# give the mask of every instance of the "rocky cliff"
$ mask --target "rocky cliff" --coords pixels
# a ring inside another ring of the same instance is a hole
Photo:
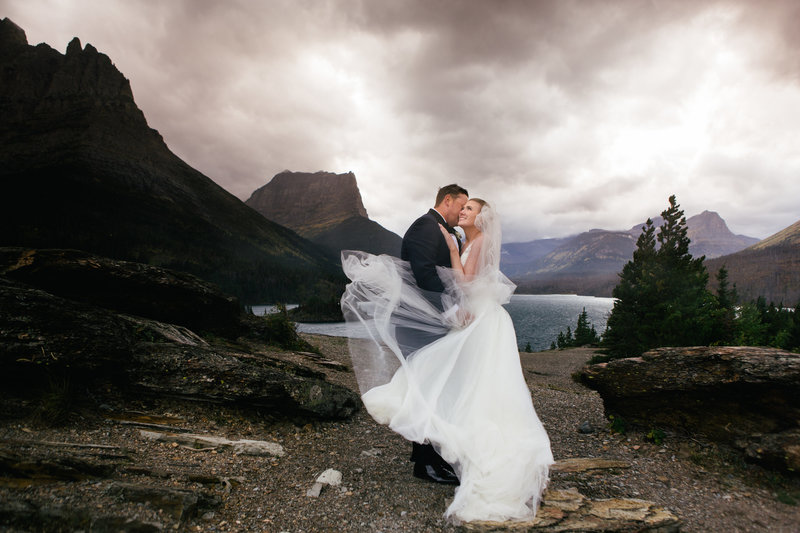
[[[215,283],[247,302],[298,300],[306,293],[319,292],[322,285],[333,290],[345,281],[332,255],[286,228],[264,219],[224,189],[171,153],[158,132],[149,127],[143,113],[136,107],[129,81],[116,69],[109,57],[74,38],[64,55],[44,44],[29,47],[24,31],[8,19],[0,21],[0,222],[0,245],[80,249],[111,257],[187,271]]]
[[[364,207],[355,176],[352,172],[337,174],[326,172],[309,173],[285,171],[276,175],[265,185],[255,191],[245,203],[268,219],[295,230],[299,234],[336,253],[343,249],[357,249],[375,253],[386,253],[399,256],[400,237],[370,220]]]
[[[368,217],[353,173],[336,174],[328,172],[309,173],[285,171],[276,175],[265,185],[253,192],[251,196],[245,203],[258,211],[271,220],[307,236],[312,236],[328,226],[354,216]]]
[[[687,235],[691,241],[689,251],[695,257],[704,256],[709,259],[737,252],[757,243],[759,239],[742,235],[738,235],[731,232],[726,223],[718,213],[706,210],[687,219]],[[636,240],[640,234],[644,224],[640,224],[628,230]],[[664,222],[660,216],[653,218],[654,225],[658,227]]]

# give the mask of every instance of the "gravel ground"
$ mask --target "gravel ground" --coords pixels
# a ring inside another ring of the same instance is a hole
[[[411,475],[410,444],[384,427],[377,425],[363,410],[351,420],[340,422],[293,422],[276,420],[264,413],[162,400],[110,401],[100,409],[83,409],[72,414],[68,425],[58,428],[40,428],[27,419],[10,417],[16,406],[6,402],[0,421],[0,450],[46,458],[65,453],[97,463],[115,465],[112,478],[16,486],[0,477],[0,501],[12,498],[80,507],[99,513],[125,514],[178,531],[264,531],[275,532],[352,531],[457,531],[456,527],[444,523],[442,516],[454,488],[417,480]],[[522,354],[522,362],[536,408],[550,436],[555,458],[592,457],[626,460],[631,468],[577,473],[553,473],[550,487],[560,489],[575,488],[590,498],[637,498],[652,501],[672,511],[683,520],[682,532],[800,531],[800,480],[783,478],[746,464],[702,439],[668,433],[661,446],[644,441],[644,432],[610,433],[599,395],[572,381],[571,376],[593,353],[588,349],[573,350]],[[156,442],[143,437],[138,428],[102,416],[132,411],[162,417],[161,423],[234,439],[253,439],[279,442],[287,453],[282,457],[250,457],[227,451],[194,450],[171,443]],[[207,505],[184,521],[144,504],[125,501],[112,493],[111,487],[119,481],[187,489],[219,503]],[[348,364],[346,339],[303,334],[329,358]],[[330,467],[342,473],[342,486],[326,486],[317,498],[306,496],[318,475]],[[327,373],[329,380],[355,388],[353,373],[304,362]],[[25,444],[30,441],[84,443],[116,446],[120,449],[70,448]],[[582,434],[577,428],[587,421],[595,432]]]

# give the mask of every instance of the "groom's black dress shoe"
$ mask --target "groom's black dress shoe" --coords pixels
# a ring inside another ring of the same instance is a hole
[[[425,464],[421,462],[415,462],[414,465],[413,475],[416,477],[421,479],[438,483],[447,484],[458,485],[459,481],[454,472],[449,468],[443,465],[439,465]]]

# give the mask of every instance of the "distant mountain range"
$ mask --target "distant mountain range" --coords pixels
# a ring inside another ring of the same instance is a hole
[[[577,293],[609,297],[618,280],[617,275],[631,258],[644,223],[624,231],[614,231],[595,229],[570,237],[555,239],[545,239],[522,243],[510,243],[502,246],[501,270],[518,284],[521,292],[558,292]],[[755,238],[733,234],[719,215],[715,212],[705,211],[687,219],[688,235],[691,241],[690,251],[695,258],[704,255],[708,258],[734,253],[758,242]],[[659,217],[653,217],[654,225],[658,227],[664,221]]]
[[[0,24],[0,246],[81,249],[102,255],[186,271],[213,282],[247,302],[296,301],[304,294],[320,292],[320,285],[342,288],[345,280],[334,256],[287,228],[271,222],[173,154],[156,130],[151,129],[134,101],[128,80],[117,70],[108,56],[74,38],[64,55],[44,44],[29,47],[24,31],[6,18]]]
[[[46,45],[29,46],[24,31],[6,18],[0,25],[0,246],[82,249],[100,255],[181,270],[211,281],[248,303],[298,300],[308,294],[334,295],[346,282],[338,263],[338,250],[349,248],[398,255],[400,237],[369,220],[353,174],[282,172],[255,192],[245,204],[174,155],[135,104],[129,82],[105,55],[74,38],[64,55]],[[623,231],[593,230],[569,237],[503,245],[502,270],[518,283],[520,292],[554,293],[559,292],[609,296],[625,263],[631,258],[642,225]],[[763,241],[731,233],[718,214],[708,211],[687,219],[693,256],[705,255],[711,276],[724,264],[743,299],[764,295],[769,300],[794,305],[800,296],[800,222]]]
[[[377,254],[387,254],[399,256],[401,240],[399,236],[369,219],[358,188],[355,175],[351,172],[340,174],[325,172],[308,173],[285,171],[276,175],[265,185],[255,191],[245,203],[272,221],[290,228],[299,234],[336,254],[345,249],[355,249]]]

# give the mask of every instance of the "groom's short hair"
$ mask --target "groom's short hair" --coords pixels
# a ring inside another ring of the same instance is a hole
[[[440,188],[438,191],[436,198],[435,206],[439,206],[442,202],[446,196],[450,195],[451,197],[456,198],[461,195],[470,196],[466,189],[456,184],[451,184]]]

